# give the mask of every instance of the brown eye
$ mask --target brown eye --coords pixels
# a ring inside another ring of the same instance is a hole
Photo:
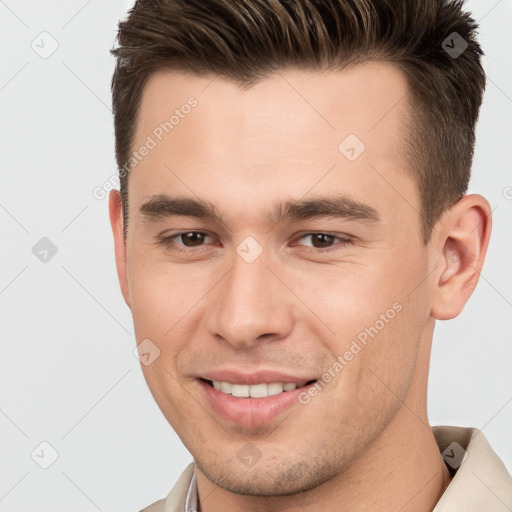
[[[188,232],[186,233],[182,233],[179,237],[184,245],[188,247],[192,247],[200,245],[204,242],[204,237],[208,236],[203,233],[199,232]]]
[[[334,241],[336,237],[332,235],[325,234],[321,233],[316,234],[310,235],[311,236],[312,244],[313,247],[318,248],[330,247]]]
[[[309,233],[302,236],[297,240],[304,240],[306,243],[297,243],[311,251],[317,250],[318,253],[326,253],[332,250],[340,249],[351,243],[350,239],[327,233],[318,232],[316,233]]]
[[[199,251],[207,248],[206,243],[212,241],[211,237],[207,234],[203,232],[191,231],[189,232],[182,232],[167,236],[161,236],[157,239],[159,244],[165,247],[166,250],[177,252],[183,252],[187,251],[192,253],[198,251],[188,251],[188,249],[198,248]]]

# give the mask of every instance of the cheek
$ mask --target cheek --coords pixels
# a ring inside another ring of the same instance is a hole
[[[322,337],[333,361],[341,360],[343,378],[335,379],[341,387],[346,386],[367,402],[386,400],[391,388],[403,398],[407,391],[414,373],[421,339],[429,316],[428,304],[424,287],[418,285],[426,275],[426,265],[418,258],[408,255],[408,266],[395,258],[386,257],[383,253],[372,265],[360,264],[327,268],[313,280],[304,278],[302,290],[309,290],[303,300],[312,304],[320,319],[331,328],[334,334]]]
[[[403,315],[408,314],[403,308],[386,325],[370,323],[358,331],[365,336],[352,336],[338,343],[337,347],[331,347],[333,352],[338,355],[337,361],[342,363],[343,368],[331,382],[334,388],[329,392],[330,400],[324,403],[327,428],[357,433],[356,438],[360,440],[371,439],[393,418],[407,398],[413,382],[418,354],[418,333],[411,330],[407,319]]]
[[[171,265],[167,262],[146,261],[143,256],[129,268],[129,287],[131,303],[131,308],[138,341],[140,336],[161,339],[171,336],[173,328],[201,298],[201,291],[198,287],[191,284],[191,279],[181,270],[177,271],[175,266]]]
[[[199,291],[174,278],[169,271],[170,267],[160,268],[148,265],[132,267],[130,279],[131,307],[136,340],[140,344],[150,340],[151,352],[157,356],[146,366],[141,355],[141,366],[145,380],[157,404],[173,427],[179,417],[176,413],[182,399],[183,391],[178,381],[180,377],[178,363],[181,354],[191,337],[190,326],[186,323],[187,314],[200,297],[196,297]]]
[[[393,308],[393,304],[402,301],[404,296],[404,285],[393,274],[392,269],[387,268],[385,264],[374,264],[370,262],[363,263],[343,263],[336,265],[327,265],[311,274],[304,273],[298,280],[296,288],[301,290],[300,298],[317,314],[319,319],[329,326],[335,334],[334,337],[343,340],[351,339],[356,336],[362,331],[380,321],[380,317],[391,309],[388,316],[394,318],[396,312]]]

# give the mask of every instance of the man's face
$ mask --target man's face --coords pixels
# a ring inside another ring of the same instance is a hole
[[[422,242],[417,185],[402,153],[408,89],[403,75],[389,64],[371,63],[328,74],[287,69],[245,91],[221,78],[192,77],[167,71],[154,74],[145,87],[133,150],[147,144],[149,135],[156,144],[129,174],[129,223],[126,249],[127,277],[122,289],[133,315],[137,343],[149,338],[161,354],[142,370],[159,407],[209,479],[228,490],[246,494],[283,494],[311,488],[360,460],[373,441],[403,412],[403,401],[422,404],[432,327],[428,280],[429,256]],[[209,203],[218,217],[190,215],[191,200]],[[214,380],[235,384],[234,393],[277,393],[258,398],[230,396],[228,383],[218,390],[209,383]],[[181,115],[168,134],[157,129],[177,108]],[[187,211],[165,202],[164,197],[190,200]],[[315,380],[319,382],[279,393],[279,383],[303,384]],[[191,96],[198,102],[191,108],[181,108]]]

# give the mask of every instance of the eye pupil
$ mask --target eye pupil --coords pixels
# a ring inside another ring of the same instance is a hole
[[[312,236],[313,244],[313,246],[318,247],[324,247],[329,246],[332,244],[334,237],[335,236],[331,235],[319,233]],[[320,240],[320,245],[315,244],[315,240]]]
[[[190,232],[186,233],[183,233],[181,236],[182,242],[187,246],[194,246],[199,245],[203,242],[204,238],[204,234],[203,233],[195,232]],[[190,244],[187,242],[191,242]]]

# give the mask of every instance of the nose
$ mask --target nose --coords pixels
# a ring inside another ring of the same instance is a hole
[[[216,293],[211,296],[211,303],[208,312],[207,326],[210,334],[218,339],[222,339],[236,348],[249,348],[265,341],[274,341],[285,338],[291,331],[293,326],[293,295],[276,276],[280,272],[273,266],[269,269],[269,263],[263,255],[253,262],[249,264],[235,254],[232,267],[216,288]]]

